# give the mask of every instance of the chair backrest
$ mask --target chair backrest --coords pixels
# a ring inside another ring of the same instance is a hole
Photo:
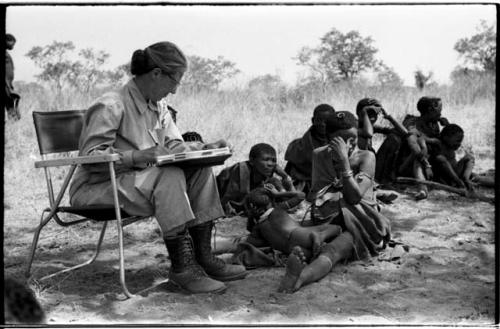
[[[47,112],[33,111],[33,117],[39,148],[40,154],[67,152],[78,150],[79,139],[82,129],[84,121],[84,117],[86,110],[73,110],[69,111],[55,111]]]

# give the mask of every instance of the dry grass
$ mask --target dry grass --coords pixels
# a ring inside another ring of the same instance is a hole
[[[281,88],[230,90],[215,92],[203,92],[192,94],[180,93],[171,97],[170,102],[178,111],[178,124],[181,131],[196,130],[208,141],[224,138],[234,145],[235,155],[227,161],[227,165],[247,159],[251,146],[260,142],[269,143],[276,148],[280,165],[284,163],[284,153],[289,142],[293,139],[301,136],[309,126],[313,108],[319,103],[330,103],[338,110],[354,110],[358,100],[368,96],[378,98],[387,110],[400,121],[408,113],[416,114],[416,102],[423,95],[436,95],[442,97],[444,106],[443,114],[450,122],[460,124],[465,130],[464,147],[473,149],[480,155],[493,157],[495,145],[495,84],[493,79],[486,81],[474,81],[476,89],[470,84],[451,87],[441,86],[420,92],[414,88],[384,88],[367,86],[361,83],[340,84],[324,93],[316,90],[288,89]],[[73,92],[67,92],[58,97],[47,91],[26,87],[19,90],[22,97],[21,107],[22,119],[17,122],[7,122],[5,126],[5,197],[7,214],[19,218],[31,217],[40,207],[39,200],[45,198],[43,171],[34,169],[33,162],[39,158],[38,149],[31,116],[33,110],[68,109],[76,109],[87,108],[94,98],[90,95],[83,95]],[[57,179],[63,177],[64,170],[55,175]],[[376,147],[381,141],[381,137],[375,140]]]

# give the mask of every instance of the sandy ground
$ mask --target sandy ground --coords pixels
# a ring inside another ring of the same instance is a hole
[[[383,206],[382,210],[392,221],[393,237],[411,248],[398,259],[387,261],[383,257],[338,266],[323,280],[305,287],[293,294],[278,293],[277,289],[284,267],[253,269],[244,280],[228,283],[227,292],[219,294],[187,295],[167,281],[131,299],[124,300],[118,280],[115,225],[112,225],[106,236],[103,252],[95,263],[83,269],[44,281],[29,281],[46,312],[48,324],[214,324],[422,324],[487,325],[495,322],[495,206],[490,203],[475,201],[438,190],[431,191],[429,199],[417,202],[411,196],[412,188],[407,188],[393,204]],[[170,263],[157,226],[152,218],[125,228],[127,279],[131,291],[135,292],[166,279]],[[51,223],[43,232],[33,273],[38,277],[64,265],[83,260],[92,254],[92,242],[97,239],[98,225],[88,223],[80,226],[64,230]],[[6,206],[4,230],[4,259],[6,275],[21,278],[25,264],[38,210],[33,209],[32,227],[14,216],[13,210]],[[237,217],[221,220],[217,225],[217,237],[232,237],[245,233],[245,219]],[[483,192],[493,195],[492,189]]]

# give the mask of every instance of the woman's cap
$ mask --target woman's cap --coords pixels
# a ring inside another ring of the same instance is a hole
[[[131,73],[135,75],[145,74],[155,68],[159,68],[166,73],[178,73],[176,72],[184,73],[187,68],[187,58],[179,48],[172,42],[165,41],[153,44],[143,50],[136,50],[132,56],[131,67]]]

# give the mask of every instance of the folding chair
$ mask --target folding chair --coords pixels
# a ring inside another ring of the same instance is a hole
[[[32,112],[40,153],[43,160],[35,162],[35,168],[44,168],[48,191],[49,202],[50,206],[43,210],[39,224],[34,234],[25,277],[30,277],[31,269],[41,230],[53,219],[58,224],[64,227],[73,225],[92,220],[103,222],[102,227],[96,246],[95,252],[91,258],[85,262],[42,277],[40,280],[47,279],[56,275],[74,270],[93,263],[99,254],[108,221],[116,220],[118,232],[119,262],[119,280],[124,293],[128,298],[134,296],[127,288],[125,280],[123,234],[123,227],[143,218],[142,217],[130,216],[120,209],[117,190],[114,163],[119,159],[119,155],[115,154],[92,156],[60,157],[55,159],[47,159],[47,155],[78,150],[78,144],[84,120],[85,110],[77,110],[73,111]],[[98,163],[108,163],[113,191],[114,206],[98,205],[83,207],[68,207],[60,206],[61,201],[77,166],[83,164],[96,164]],[[59,193],[55,196],[51,177],[50,168],[59,166],[71,166],[62,184]],[[59,217],[60,213],[76,214],[83,217],[64,221]]]

